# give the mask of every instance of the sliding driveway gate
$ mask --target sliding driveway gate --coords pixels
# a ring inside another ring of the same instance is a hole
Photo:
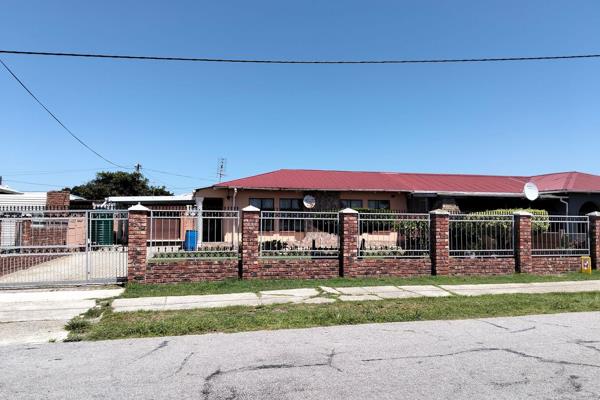
[[[128,215],[127,211],[110,210],[69,211],[0,211],[0,288],[13,287],[97,283],[114,283],[127,279],[127,257]]]

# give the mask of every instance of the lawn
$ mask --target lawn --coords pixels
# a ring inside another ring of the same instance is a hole
[[[142,297],[214,294],[246,292],[257,292],[263,290],[269,290],[303,288],[308,288],[320,286],[367,286],[390,285],[424,285],[498,283],[518,283],[600,279],[600,271],[593,271],[592,275],[577,273],[571,273],[560,275],[544,275],[516,274],[497,276],[479,276],[475,277],[457,276],[431,276],[408,278],[385,277],[377,278],[338,278],[322,280],[303,280],[299,279],[287,280],[262,280],[258,279],[250,280],[228,280],[216,282],[203,282],[168,284],[141,284],[131,283],[126,286],[126,290],[121,297]]]
[[[106,312],[97,324],[75,324],[70,340],[93,340],[178,335],[267,330],[339,325],[428,320],[441,320],[556,313],[563,312],[600,311],[600,292],[582,293],[516,294],[470,297],[457,296],[438,298],[421,298],[357,302],[339,302],[317,305],[291,304],[255,307],[233,307],[218,309],[207,309],[155,312],[149,311],[122,313]]]

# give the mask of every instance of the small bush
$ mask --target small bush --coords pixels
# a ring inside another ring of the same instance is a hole
[[[99,317],[101,316],[103,312],[102,308],[98,307],[95,307],[88,310],[83,314],[84,318],[94,319]]]
[[[68,331],[75,333],[85,333],[91,326],[91,322],[81,317],[75,317],[69,321],[65,327]]]
[[[67,338],[64,339],[64,342],[79,342],[83,340],[84,338],[82,335],[78,334],[70,333]]]

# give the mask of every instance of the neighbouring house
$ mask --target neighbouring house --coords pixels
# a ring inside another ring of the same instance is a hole
[[[196,204],[192,194],[186,194],[167,196],[154,196],[150,195],[146,196],[110,196],[105,199],[104,203],[94,205],[98,208],[126,209],[139,203],[150,209],[156,210],[179,209],[184,209],[188,206],[191,206]]]
[[[277,210],[286,211],[305,210],[303,199],[308,194],[315,199],[315,210],[337,210],[345,208],[388,209],[404,212],[426,212],[436,209],[445,209],[452,212],[468,212],[504,208],[517,208],[528,207],[547,210],[551,214],[583,215],[600,209],[600,176],[579,172],[565,172],[531,176],[512,176],[414,173],[336,171],[327,170],[283,169],[271,172],[219,183],[212,186],[197,189],[193,195],[198,206],[206,210],[218,210],[253,205],[263,210]],[[524,184],[532,181],[539,189],[539,198],[532,202],[526,199],[523,193]]]
[[[81,197],[73,195],[68,192],[64,191],[34,192],[22,192],[4,186],[0,186],[0,212],[4,212],[16,210],[21,211],[37,211],[54,210],[58,209],[62,210],[71,208],[80,203],[86,203],[87,201]]]
[[[86,200],[78,196],[72,195],[67,191],[33,192],[22,192],[0,185],[0,236],[0,247],[7,248],[26,242],[31,246],[64,245],[85,245],[85,241],[80,238],[85,235],[85,223],[83,219],[63,219],[50,225],[44,217],[48,214],[60,215],[64,211],[69,210],[74,206],[85,204]],[[52,213],[59,210],[60,214]]]

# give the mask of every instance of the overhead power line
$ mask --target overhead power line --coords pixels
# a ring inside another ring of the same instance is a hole
[[[67,174],[74,173],[94,171],[103,171],[110,167],[104,168],[93,168],[79,169],[61,170],[49,171],[45,170],[41,171],[24,171],[12,173],[4,174],[2,175],[6,177],[25,176],[29,176],[50,175]]]
[[[0,54],[69,57],[90,58],[113,59],[147,61],[167,61],[190,62],[221,63],[244,63],[267,64],[413,64],[446,63],[469,63],[492,62],[527,61],[565,60],[574,59],[579,59],[600,58],[600,54],[560,55],[543,56],[505,57],[467,58],[425,59],[397,59],[375,60],[299,60],[257,59],[227,58],[208,58],[186,57],[158,56],[146,56],[114,54],[82,53],[52,52],[25,51],[9,50],[0,50]]]
[[[202,180],[214,182],[217,179],[215,179],[200,177],[193,176],[169,172],[145,167],[141,167],[142,170],[149,171],[161,174],[179,177],[197,180]]]
[[[135,166],[126,166],[118,164],[105,157],[95,150],[76,135],[53,113],[45,106],[21,80],[0,58],[0,62],[9,73],[32,98],[64,129],[76,140],[87,149],[103,160],[112,165],[119,168],[132,170],[138,168],[138,172],[142,167],[138,164]],[[214,181],[214,179],[204,178],[168,172],[169,171],[153,170],[155,169],[144,168],[144,169],[167,175],[200,180]],[[44,171],[43,174],[51,174],[51,171]],[[27,175],[25,174],[15,174],[12,176],[21,175]],[[36,183],[29,183],[36,185],[43,185]],[[20,182],[24,184],[29,182]],[[55,186],[53,185],[45,185],[48,186]],[[18,182],[17,180],[12,182]]]
[[[45,106],[32,92],[17,76],[0,58],[0,62],[4,67],[10,74],[23,88],[55,121],[76,140],[87,149],[100,158],[110,164],[117,167],[127,169],[131,169],[131,167],[124,166],[116,163],[105,157],[91,147],[76,135],[68,128],[63,123],[60,119]]]
[[[4,179],[4,181],[9,182],[25,184],[39,186],[61,188],[66,187],[63,185],[59,185],[43,183],[26,181],[9,179]]]

